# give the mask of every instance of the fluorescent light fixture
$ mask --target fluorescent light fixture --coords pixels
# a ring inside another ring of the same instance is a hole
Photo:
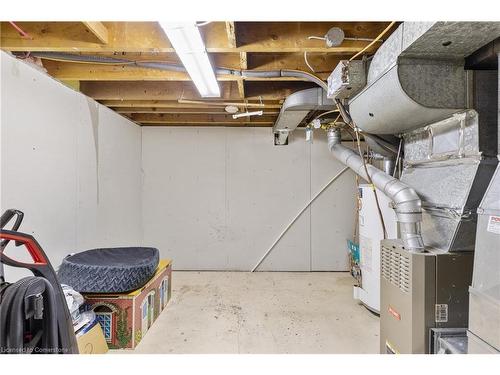
[[[220,97],[220,89],[214,72],[209,59],[205,46],[198,28],[195,22],[159,22],[188,73],[202,97]]]
[[[255,116],[259,116],[263,115],[263,111],[261,110],[259,111],[247,112],[235,114],[232,115],[233,119],[237,119],[237,118]]]

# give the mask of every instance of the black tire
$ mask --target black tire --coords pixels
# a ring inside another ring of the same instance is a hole
[[[124,247],[120,248],[108,248],[87,250],[68,257],[63,260],[58,272],[60,282],[70,286],[78,292],[89,293],[122,293],[137,289],[145,285],[155,273],[159,262],[159,252],[157,248],[141,247]]]

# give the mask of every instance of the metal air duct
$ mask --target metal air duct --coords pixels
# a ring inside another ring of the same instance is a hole
[[[468,107],[468,77],[464,68],[464,58],[479,48],[500,36],[500,22],[404,22],[377,51],[370,64],[367,76],[367,86],[357,95],[349,101],[349,112],[357,126],[366,132],[374,134],[400,134],[443,119]]]
[[[340,130],[332,128],[328,132],[328,146],[333,155],[341,162],[350,167],[353,171],[366,180],[371,179],[375,187],[380,190],[393,201],[393,207],[396,213],[398,221],[400,225],[401,236],[404,245],[409,251],[420,252],[424,250],[424,245],[420,231],[420,223],[422,219],[421,206],[421,201],[415,190],[399,180],[390,176],[372,165],[366,163],[366,169],[362,158],[354,151],[342,145],[341,140]]]
[[[315,111],[320,110],[325,111],[334,109],[335,105],[331,100],[327,98],[325,90],[319,87],[299,91],[292,94],[287,97],[282,106],[277,120],[273,127],[273,131],[275,135],[275,139],[279,139],[279,144],[286,144],[289,132],[293,131],[304,119],[310,111]]]

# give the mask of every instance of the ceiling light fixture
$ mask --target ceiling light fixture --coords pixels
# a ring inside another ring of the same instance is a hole
[[[184,66],[196,87],[202,97],[220,97],[220,89],[199,30],[195,22],[159,22]]]
[[[225,107],[225,111],[230,114],[234,114],[238,112],[239,110],[239,108],[237,106],[233,105],[228,105]]]

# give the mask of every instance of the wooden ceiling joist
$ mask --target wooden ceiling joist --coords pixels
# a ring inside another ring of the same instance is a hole
[[[136,63],[159,62],[183,65],[158,22],[16,22],[17,26],[31,36],[23,39],[9,22],[0,22],[0,46],[3,50],[22,53],[33,52],[59,52],[72,54],[110,57],[129,61],[110,64],[82,63],[73,62],[62,59],[42,57],[42,64],[49,74],[141,125],[152,126],[194,125],[203,126],[273,126],[285,98],[296,91],[318,86],[312,83],[295,78],[279,77],[269,79],[240,77],[236,75],[221,75],[217,77],[221,93],[221,98],[201,98],[187,73],[141,67]],[[209,22],[199,28],[213,67],[241,70],[277,70],[288,69],[312,72],[325,81],[341,59],[348,59],[361,50],[387,26],[389,22],[228,22]],[[323,37],[331,27],[339,27],[344,31],[346,39],[338,46],[329,48],[325,41],[309,37]],[[240,111],[262,109],[265,114],[257,117],[234,119],[223,110],[229,104],[236,105]],[[372,55],[382,43],[378,42],[364,53]],[[397,28],[396,23],[384,38]],[[305,61],[306,53],[309,67]],[[359,38],[366,40],[351,40]]]
[[[107,44],[108,42],[108,31],[106,27],[104,26],[102,22],[82,22],[89,32],[90,32],[102,43]]]
[[[154,108],[159,109],[163,108],[186,109],[192,108],[193,109],[213,108],[214,107],[223,108],[229,104],[238,104],[243,107],[246,105],[250,104],[249,107],[256,108],[252,105],[258,105],[259,108],[261,103],[260,101],[235,102],[211,101],[208,103],[203,104],[203,101],[197,101],[194,103],[180,103],[174,100],[100,100],[100,103],[106,106],[116,108]],[[272,101],[267,100],[262,102],[262,109],[277,109],[281,108],[280,101],[276,100]]]
[[[272,127],[275,122],[269,121],[262,121],[244,122],[233,120],[221,123],[207,122],[187,122],[183,121],[167,122],[154,122],[142,123],[139,125],[146,126],[195,126],[218,127]]]
[[[81,92],[97,100],[177,100],[181,98],[192,99],[202,99],[192,82],[180,82],[146,81],[141,82],[135,81],[81,81],[80,86]],[[238,94],[236,82],[219,82],[221,93],[221,99],[227,99],[238,98]]]
[[[184,72],[173,71],[139,67],[132,65],[112,65],[66,62],[48,60],[44,60],[43,65],[51,76],[60,80],[93,81],[189,81],[191,80],[188,74]],[[240,91],[240,84],[243,80],[252,81],[260,81],[264,80],[271,81],[296,81],[301,79],[290,77],[276,77],[271,79],[267,79],[255,77],[250,77],[243,79],[234,75],[217,75],[217,81],[233,81],[238,82],[238,86]],[[241,95],[239,90],[241,99],[245,97]],[[328,77],[321,77],[326,79]]]
[[[247,99],[254,99],[263,98],[267,100],[278,100],[286,98],[294,92],[314,87],[319,87],[315,84],[310,82],[300,81],[292,81],[288,82],[278,81],[257,81],[253,82],[246,82],[246,95]]]
[[[81,92],[97,100],[177,100],[181,98],[198,100],[202,99],[194,86],[191,82],[178,82],[146,81],[142,82],[132,81],[80,81],[80,88]],[[298,81],[284,82],[272,81],[274,82],[260,81],[246,85],[246,99],[257,100],[282,100],[294,92],[313,87],[317,87],[314,83]],[[239,95],[236,82],[218,82],[221,89],[221,99],[232,100],[239,100]]]
[[[324,41],[308,40],[308,36],[323,36],[333,25],[343,28],[348,36],[357,37],[372,37],[387,26],[386,22],[270,22],[236,22],[238,46],[229,46],[225,22],[213,22],[201,28],[205,41],[207,51],[211,53],[252,52],[268,53],[291,52],[319,52],[337,54],[354,54],[366,46],[367,42],[347,40],[338,47],[327,47]],[[175,52],[158,23],[154,22],[103,22],[108,32],[108,43],[104,44],[88,31],[86,26],[77,27],[72,22],[22,22],[16,23],[32,37],[32,39],[20,38],[18,33],[6,22],[1,22],[0,42],[3,49],[14,51],[43,51],[76,52]]]
[[[124,108],[116,107],[118,108],[110,107],[118,113],[125,114],[198,114],[215,115],[213,114],[227,115],[223,107],[215,108],[157,108],[153,107],[135,108]],[[277,116],[280,112],[276,110],[268,110],[266,109],[263,114]]]
[[[158,123],[162,122],[169,123],[183,122],[204,123],[221,123],[232,122],[236,123],[265,122],[273,122],[277,119],[275,115],[265,115],[260,116],[244,117],[233,119],[232,115],[224,114],[189,114],[185,115],[179,114],[157,114],[151,113],[149,114],[132,114],[128,117],[135,122],[144,123]]]

